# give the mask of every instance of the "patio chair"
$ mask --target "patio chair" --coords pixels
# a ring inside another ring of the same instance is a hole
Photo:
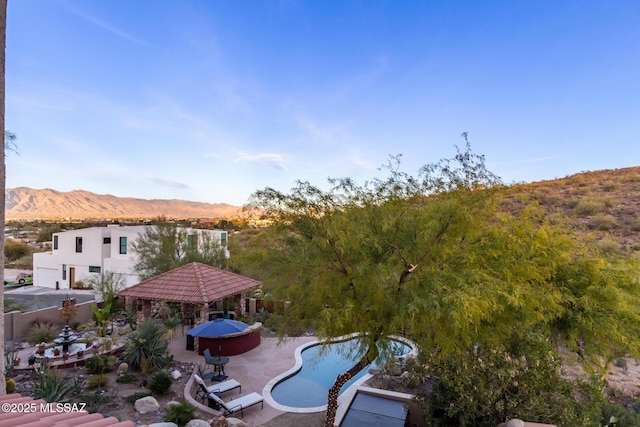
[[[233,379],[227,380],[223,382],[209,386],[206,386],[205,382],[199,375],[195,374],[194,379],[197,385],[196,399],[200,398],[204,402],[207,395],[215,393],[219,394],[238,388],[241,394],[241,384],[237,381]]]
[[[205,348],[203,352],[204,360],[205,358],[205,363],[213,369],[215,365],[214,364],[212,360],[211,354],[209,348]]]
[[[253,392],[251,393],[226,402],[214,393],[207,394],[207,397],[215,401],[223,410],[223,415],[227,416],[239,411],[241,412],[242,417],[244,417],[243,409],[260,403],[263,410],[264,404],[264,398],[259,393]]]
[[[207,371],[206,364],[204,369],[200,364],[197,364],[198,374],[199,377],[204,380],[209,380],[213,378],[215,374],[210,367],[208,373]]]

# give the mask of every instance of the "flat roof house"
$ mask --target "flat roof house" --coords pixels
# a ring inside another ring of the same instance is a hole
[[[127,287],[139,282],[139,275],[133,270],[136,255],[131,249],[131,244],[136,241],[146,228],[155,226],[126,226],[111,225],[104,227],[94,227],[54,233],[52,237],[52,248],[50,252],[37,253],[33,254],[33,267],[34,285],[56,289],[66,289],[73,288],[76,283],[83,281],[91,275],[109,271],[121,273],[125,280]],[[221,246],[226,247],[228,235],[226,231],[185,228],[188,236],[196,236],[203,233],[209,234],[215,239],[220,242]]]

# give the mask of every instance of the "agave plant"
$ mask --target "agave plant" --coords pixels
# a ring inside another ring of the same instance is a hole
[[[140,325],[138,329],[129,334],[126,347],[123,356],[123,360],[130,366],[136,369],[140,369],[142,360],[147,359],[149,369],[161,369],[168,366],[169,362],[167,342],[163,337],[165,331],[163,326],[153,319],[149,319]]]
[[[46,362],[42,362],[35,372],[36,376],[33,389],[34,391],[34,397],[37,399],[42,399],[48,402],[62,402],[68,397],[78,394],[84,387],[84,380],[80,377],[71,378],[62,376],[56,369],[50,369]]]

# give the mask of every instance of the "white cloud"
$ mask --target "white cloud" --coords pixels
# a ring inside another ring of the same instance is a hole
[[[249,163],[254,164],[265,165],[273,167],[280,170],[286,170],[286,161],[285,157],[279,154],[261,153],[262,154],[248,155],[242,155],[234,160],[235,163]]]

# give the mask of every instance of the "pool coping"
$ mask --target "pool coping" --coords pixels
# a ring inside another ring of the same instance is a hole
[[[302,408],[286,406],[279,403],[274,400],[271,394],[271,390],[280,382],[296,373],[302,368],[303,362],[301,355],[302,351],[310,347],[326,343],[340,342],[355,338],[362,334],[357,333],[353,333],[331,339],[327,342],[327,340],[315,340],[301,345],[296,348],[294,353],[295,362],[293,367],[268,381],[263,389],[262,394],[266,402],[275,409],[285,412],[296,413],[314,413],[327,411],[327,404],[314,407],[306,407]],[[338,401],[339,409],[346,402],[351,402],[359,387],[374,376],[367,371],[363,376],[356,381],[350,386],[339,396]],[[412,348],[408,355],[417,356],[418,350],[416,344],[406,338],[393,335],[389,338],[402,342]]]

